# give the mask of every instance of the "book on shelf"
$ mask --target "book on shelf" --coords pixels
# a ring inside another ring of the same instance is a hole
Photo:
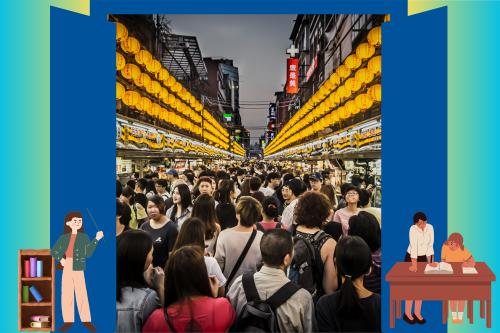
[[[36,277],[36,266],[37,258],[35,257],[30,257],[30,277]]]
[[[462,267],[463,274],[478,274],[478,270],[477,272],[476,268],[472,267]]]
[[[30,317],[31,321],[36,322],[49,322],[50,320],[50,316],[44,315],[35,315]]]
[[[24,260],[24,276],[25,278],[29,278],[30,276],[30,260]]]
[[[37,260],[37,266],[36,273],[36,277],[42,277],[43,275],[43,261],[41,260]]]
[[[427,264],[424,273],[427,274],[453,274],[453,269],[451,265],[451,264],[445,262],[441,262],[435,267],[433,267],[429,264]]]
[[[22,286],[22,303],[28,303],[29,301],[29,286]]]
[[[50,323],[48,322],[31,322],[30,324],[31,328],[48,328],[50,327]]]
[[[35,286],[31,286],[29,289],[29,290],[34,298],[35,298],[36,302],[40,302],[44,299],[43,298],[38,290]]]

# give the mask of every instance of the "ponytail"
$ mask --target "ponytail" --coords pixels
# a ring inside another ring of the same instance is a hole
[[[362,309],[359,301],[359,297],[357,293],[351,277],[350,275],[344,275],[345,279],[339,291],[339,302],[338,315],[342,317],[357,317],[360,313]]]

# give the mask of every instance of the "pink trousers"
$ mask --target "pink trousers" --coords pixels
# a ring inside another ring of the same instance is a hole
[[[74,323],[74,310],[75,296],[76,298],[76,302],[80,318],[82,322],[91,322],[91,317],[84,274],[84,271],[73,271],[73,258],[66,258],[62,276],[62,281],[61,304],[63,319],[65,323]]]

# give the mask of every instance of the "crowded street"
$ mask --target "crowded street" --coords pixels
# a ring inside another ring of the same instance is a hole
[[[264,36],[250,30],[244,38],[252,39],[252,33],[280,49],[268,56],[270,64],[265,83],[254,82],[249,69],[252,56],[246,48],[238,55],[219,47],[201,30],[186,31],[203,24],[210,33],[209,20],[215,26],[224,24],[219,19],[192,15],[110,15],[109,19],[116,24],[116,290],[117,332],[224,332],[228,331],[303,332],[381,332],[381,241],[382,207],[381,123],[382,77],[381,32],[383,24],[391,19],[388,15],[304,15],[272,16],[253,25],[276,25],[275,33]],[[254,18],[234,16],[244,26]]]

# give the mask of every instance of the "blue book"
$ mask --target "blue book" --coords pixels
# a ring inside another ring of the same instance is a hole
[[[35,286],[33,286],[29,288],[30,292],[37,302],[41,302],[43,299],[43,298]]]

